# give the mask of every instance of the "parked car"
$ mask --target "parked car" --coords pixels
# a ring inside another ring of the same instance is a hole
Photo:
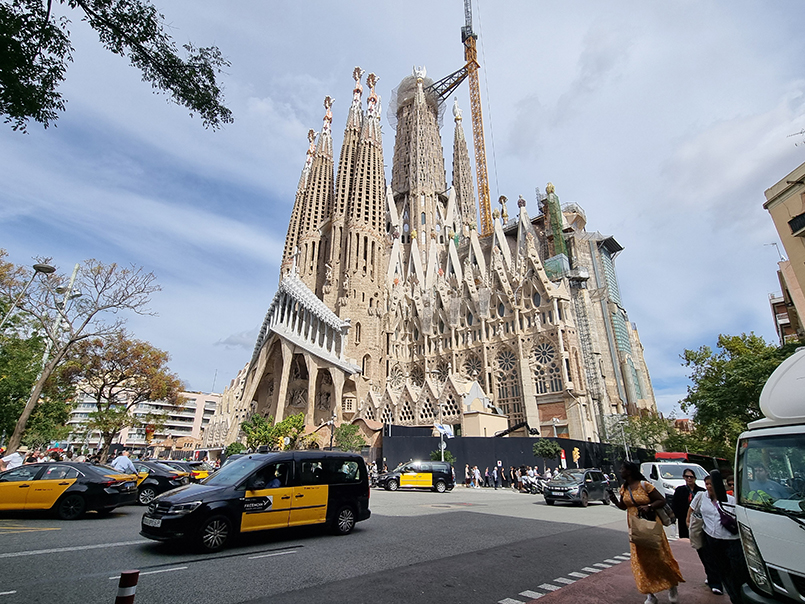
[[[455,485],[455,478],[453,469],[450,463],[439,461],[408,461],[389,472],[381,474],[377,477],[377,485],[391,491],[395,491],[401,488],[425,488],[442,493],[453,489]]]
[[[199,482],[207,477],[216,470],[204,461],[183,461],[165,460],[160,462],[177,470],[189,473],[191,482]]]
[[[72,520],[82,516],[85,511],[94,510],[104,514],[110,512],[116,507],[135,503],[137,494],[135,475],[122,474],[109,466],[98,466],[87,463],[65,462],[28,464],[0,473],[0,510],[49,510],[62,520]]]
[[[553,505],[558,501],[568,502],[586,507],[590,501],[600,501],[604,504],[609,504],[607,493],[609,481],[599,469],[566,469],[546,483],[543,490],[543,494],[547,505]]]
[[[158,462],[146,461],[135,461],[134,464],[138,474],[137,493],[137,499],[141,505],[147,505],[157,496],[172,489],[188,484],[190,480],[188,472],[181,471]]]
[[[189,485],[166,494],[150,504],[141,521],[141,536],[162,541],[184,539],[191,541],[203,551],[212,552],[223,548],[237,533],[316,524],[329,524],[335,533],[343,535],[351,532],[355,523],[370,518],[368,476],[364,460],[360,455],[336,452],[312,451],[291,451],[277,453],[245,455],[227,465],[201,483]]]

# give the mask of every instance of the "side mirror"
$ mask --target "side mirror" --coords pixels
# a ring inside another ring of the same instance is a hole
[[[246,485],[248,490],[260,490],[265,488],[266,482],[264,478],[260,476],[255,476],[248,480]]]

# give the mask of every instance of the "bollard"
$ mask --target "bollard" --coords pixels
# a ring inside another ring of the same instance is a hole
[[[121,572],[115,604],[133,604],[140,571],[138,570],[130,570]]]

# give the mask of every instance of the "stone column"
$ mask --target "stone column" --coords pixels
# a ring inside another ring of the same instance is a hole
[[[306,362],[308,370],[308,389],[307,406],[305,416],[305,426],[314,426],[314,419],[316,395],[317,379],[319,370],[317,362],[311,356],[306,356]]]
[[[277,407],[275,420],[276,424],[284,419],[284,410],[287,397],[288,385],[293,355],[293,345],[280,337],[280,347],[282,355],[282,369],[279,383],[277,388],[278,392]]]
[[[333,399],[332,404],[335,408],[331,410],[336,412],[336,422],[339,424],[343,421],[342,404],[343,389],[345,380],[345,376],[340,369],[331,370],[333,386]]]

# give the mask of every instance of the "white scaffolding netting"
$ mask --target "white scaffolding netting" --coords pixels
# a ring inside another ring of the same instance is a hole
[[[399,110],[403,107],[413,102],[416,93],[417,85],[417,81],[415,76],[411,75],[404,78],[398,86],[392,90],[387,111],[387,119],[392,128],[396,131],[398,119]],[[440,98],[432,91],[426,90],[434,83],[431,78],[425,77],[423,80],[423,87],[425,89],[425,99],[427,103],[437,116],[438,127],[441,128],[443,124],[443,116],[446,104],[440,102]]]

